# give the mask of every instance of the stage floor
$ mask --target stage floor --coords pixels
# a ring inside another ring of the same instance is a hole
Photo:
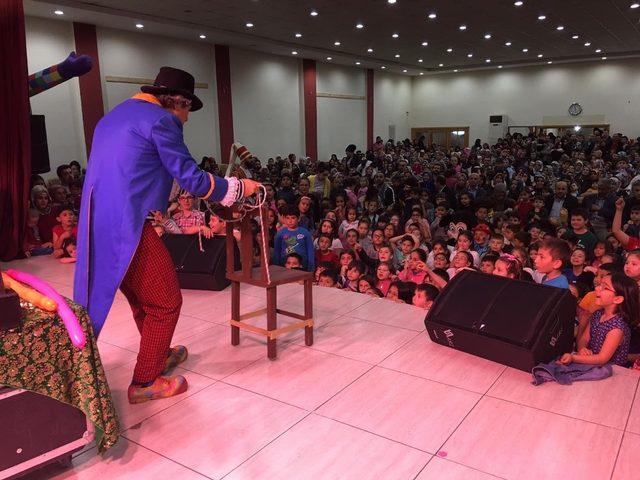
[[[131,406],[125,400],[140,339],[124,297],[119,293],[98,343],[122,426],[122,440],[102,458],[91,448],[75,457],[72,470],[51,467],[28,478],[83,479],[330,479],[537,479],[635,479],[640,475],[640,398],[636,398],[639,373],[616,367],[614,377],[598,382],[580,382],[568,387],[549,383],[534,388],[529,374],[431,343],[423,328],[424,312],[417,308],[334,289],[314,287],[315,343],[311,348],[304,345],[302,330],[279,342],[278,361],[267,360],[265,342],[250,334],[242,332],[240,346],[230,346],[230,288],[222,292],[183,291],[184,304],[173,342],[186,345],[191,355],[177,372],[189,378],[190,390],[179,397]],[[45,257],[13,262],[10,266],[40,275],[70,297],[74,268]],[[302,311],[302,286],[292,285],[277,289],[281,306]],[[265,306],[263,289],[243,288],[242,312]]]

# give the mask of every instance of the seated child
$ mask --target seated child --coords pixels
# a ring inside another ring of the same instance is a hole
[[[473,257],[469,251],[462,250],[455,253],[451,263],[451,267],[446,271],[451,279],[462,270],[470,268],[473,269]]]
[[[424,250],[417,248],[411,252],[409,257],[405,259],[404,268],[398,275],[398,279],[405,282],[410,281],[419,284],[423,283],[427,272],[423,269],[419,268],[419,264],[421,263],[426,265],[426,260],[427,256]]]
[[[445,271],[449,268],[450,264],[449,259],[449,255],[446,253],[437,253],[433,258],[433,266],[434,270],[437,269],[441,269]]]
[[[338,273],[334,270],[324,270],[319,274],[318,285],[322,287],[338,287],[337,279]]]
[[[433,243],[432,251],[428,254],[426,263],[429,268],[435,268],[435,259],[436,255],[442,254],[446,255],[447,259],[447,263],[449,262],[451,253],[453,251],[453,247],[450,247],[444,239],[436,239]]]
[[[60,258],[65,255],[62,246],[62,245],[65,240],[71,238],[76,239],[78,230],[76,223],[75,215],[71,208],[67,206],[58,207],[56,214],[56,219],[60,223],[53,228],[53,246],[54,250],[53,254],[54,258]]]
[[[357,258],[353,250],[345,250],[340,253],[339,259],[339,272],[338,270],[339,277],[338,282],[341,288],[346,280],[347,272],[349,264]]]
[[[406,259],[407,259],[416,246],[416,242],[412,236],[407,234],[402,236],[397,243],[395,243],[396,246],[394,252],[394,265],[396,269],[400,269],[404,267]],[[394,240],[392,239],[392,245]]]
[[[53,253],[53,243],[49,242],[43,243],[41,239],[40,232],[38,226],[38,222],[40,218],[40,214],[38,210],[34,209],[30,209],[29,212],[28,221],[24,246],[24,252],[27,257],[33,256],[48,255]]]
[[[76,238],[68,238],[64,240],[62,245],[63,255],[60,259],[60,263],[75,263],[77,259],[76,250]]]
[[[424,309],[428,312],[439,293],[439,289],[433,285],[429,284],[421,284],[416,286],[414,295],[412,299],[412,303],[413,305]]]
[[[551,237],[544,240],[540,245],[535,262],[536,269],[544,275],[542,284],[561,288],[568,288],[569,284],[566,277],[560,272],[569,259],[570,253],[569,245],[561,239]]]
[[[496,262],[499,257],[496,253],[492,252],[487,252],[482,258],[480,264],[480,271],[487,274],[493,274]]]
[[[503,254],[495,261],[495,267],[492,273],[494,275],[512,279],[520,279],[522,274],[522,264],[518,258],[511,254]]]
[[[498,233],[494,233],[491,237],[489,243],[489,249],[490,251],[498,254],[502,254],[503,248],[505,243],[503,234]]]
[[[593,280],[595,276],[593,272],[585,271],[587,264],[587,256],[585,250],[580,247],[576,247],[573,251],[570,257],[570,267],[564,269],[561,271],[571,285],[579,282],[587,285],[589,289],[593,288]]]
[[[382,296],[386,296],[387,293],[391,284],[395,278],[395,269],[391,263],[387,261],[382,261],[384,262],[380,262],[376,270],[376,278],[377,276],[376,287],[382,292]]]
[[[336,267],[339,265],[339,258],[335,251],[331,249],[331,244],[332,240],[329,234],[320,234],[318,238],[318,247],[315,252],[315,261],[318,265],[323,262],[328,262],[332,264]]]
[[[288,269],[298,269],[296,270],[302,269],[302,258],[299,254],[295,253],[291,253],[286,256],[285,261],[284,267]]]
[[[307,229],[298,226],[299,212],[295,206],[291,205],[284,205],[280,212],[284,223],[284,227],[278,231],[274,240],[274,264],[279,265],[284,265],[285,259],[292,253],[296,253],[301,259],[301,267],[308,271],[315,271],[315,253],[313,247],[313,240],[311,234]]]
[[[367,293],[367,292],[370,288],[375,287],[375,280],[372,276],[363,275],[359,278],[358,283],[358,292],[361,293]]]
[[[346,274],[345,278],[343,282],[343,289],[350,291],[357,292],[358,290],[358,281],[365,272],[365,266],[360,262],[354,259],[348,266],[346,270]]]
[[[566,366],[572,362],[595,365],[603,365],[609,362],[622,366],[627,366],[631,332],[630,327],[637,324],[640,313],[639,297],[640,293],[637,283],[625,275],[618,273],[603,277],[596,289],[597,295],[596,301],[600,309],[593,313],[589,321],[589,328],[585,328],[577,342],[576,346],[577,352],[564,354],[557,362]]]

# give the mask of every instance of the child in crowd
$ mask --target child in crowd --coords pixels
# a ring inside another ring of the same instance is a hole
[[[593,252],[593,258],[590,264],[593,270],[587,270],[592,271],[597,270],[602,263],[603,256],[614,253],[609,243],[602,241],[598,241],[595,246]]]
[[[458,236],[456,243],[456,248],[451,254],[450,259],[452,263],[457,253],[461,251],[468,252],[472,257],[472,266],[478,267],[480,263],[480,257],[478,252],[471,250],[473,243],[473,233],[469,231],[461,231]]]
[[[562,273],[567,279],[570,284],[574,284],[579,282],[586,285],[590,290],[593,286],[594,273],[585,270],[587,264],[586,251],[579,247],[574,249],[570,257],[570,267],[563,269]]]
[[[493,275],[500,276],[507,278],[514,279],[520,279],[522,271],[522,265],[520,261],[514,255],[510,254],[503,254],[496,260],[495,264],[495,268],[493,271]]]
[[[319,236],[323,234],[328,236],[330,240],[329,250],[335,251],[339,252],[342,248],[342,243],[336,236],[335,227],[335,223],[331,220],[326,218],[320,222],[316,239],[314,241],[314,246],[317,250]]]
[[[627,256],[624,266],[624,272],[627,276],[635,281],[640,284],[640,250],[632,250]]]
[[[357,215],[357,210],[354,206],[350,206],[346,208],[346,217],[341,223],[339,229],[339,238],[344,240],[347,231],[354,229],[357,231],[358,224]]]
[[[330,248],[332,239],[330,235],[322,233],[319,236],[317,240],[318,247],[315,251],[315,262],[318,266],[322,262],[327,262],[332,264],[334,268],[338,266],[339,262],[339,258],[336,252]]]
[[[346,274],[343,280],[343,288],[346,290],[356,292],[358,291],[358,282],[361,276],[364,275],[366,269],[362,263],[358,261],[354,260],[348,266],[346,270]]]
[[[434,285],[428,284],[421,284],[416,286],[414,295],[412,299],[412,304],[417,307],[424,309],[428,312],[439,293],[439,290]]]
[[[630,212],[630,218],[623,228],[624,232],[631,237],[640,237],[640,204],[632,205]]]
[[[557,362],[566,365],[574,362],[595,365],[603,365],[610,362],[620,366],[626,366],[628,362],[628,355],[631,336],[631,328],[637,324],[640,313],[639,299],[640,293],[636,282],[624,275],[618,273],[614,273],[601,279],[600,283],[596,289],[596,302],[600,309],[593,313],[589,321],[589,328],[585,328],[577,342],[576,347],[577,352],[564,354]]]
[[[544,275],[542,283],[545,285],[561,288],[568,288],[569,284],[566,277],[560,272],[570,256],[570,252],[568,244],[564,241],[557,238],[548,238],[542,242],[535,261],[536,269]]]
[[[433,265],[433,270],[438,269],[445,270],[445,271],[449,268],[450,264],[449,259],[449,255],[445,253],[439,253],[434,256]]]
[[[313,247],[313,241],[310,232],[305,228],[298,226],[299,214],[298,209],[291,205],[285,205],[281,210],[281,214],[284,226],[276,235],[274,242],[274,264],[279,265],[283,265],[286,258],[289,254],[294,253],[298,254],[301,259],[302,268],[308,271],[314,271],[315,267],[315,253]]]
[[[297,210],[299,221],[298,219],[298,224],[303,228],[310,232],[314,231],[314,227],[313,216],[311,212],[312,201],[310,197],[306,196],[302,196],[298,201]]]
[[[388,292],[389,288],[395,277],[396,270],[391,263],[387,261],[381,261],[378,266],[376,270],[376,274],[377,280],[375,286],[381,291],[384,297]]]
[[[325,270],[319,274],[318,285],[322,287],[328,287],[333,288],[338,286],[337,279],[338,275],[335,270]]]
[[[406,260],[409,256],[416,246],[415,239],[410,235],[403,235],[399,238],[399,242],[394,242],[395,239],[390,240],[392,245],[396,245],[394,251],[394,265],[397,269],[405,267]]]
[[[77,261],[76,248],[77,250],[76,242],[76,238],[71,237],[64,240],[62,246],[63,254],[61,258],[59,259],[60,263],[74,263]]]
[[[71,238],[76,239],[78,232],[75,215],[70,206],[63,206],[58,208],[56,215],[56,219],[60,223],[53,228],[53,254],[54,258],[61,258],[65,254],[62,246],[64,241]]]
[[[503,235],[499,233],[495,233],[491,235],[489,243],[489,251],[499,254],[498,255],[502,254],[503,249],[505,243]]]
[[[358,280],[358,290],[356,290],[360,293],[366,293],[373,287],[374,287],[376,282],[374,278],[370,276],[364,275],[362,275]]]
[[[426,264],[426,254],[423,249],[416,248],[411,253],[409,257],[405,258],[404,267],[402,271],[398,275],[398,279],[405,282],[410,281],[419,284],[423,283],[426,273],[423,269],[419,268],[420,263]]]
[[[577,239],[577,246],[583,249],[588,257],[592,257],[594,248],[598,241],[596,236],[587,228],[588,214],[585,209],[576,209],[571,212],[570,218],[571,228],[567,231],[576,235]]]
[[[496,254],[491,252],[484,255],[481,260],[480,265],[480,272],[488,274],[493,274],[495,267],[496,260],[500,257]]]
[[[451,279],[462,270],[471,268],[473,270],[473,257],[471,252],[462,250],[457,252],[456,252],[454,256],[452,257],[451,266],[447,271],[447,273]]]
[[[303,260],[302,256],[296,253],[290,253],[286,255],[284,267],[288,269],[294,269],[298,270],[303,269]]]
[[[435,264],[435,257],[440,254],[447,256],[447,262],[448,264],[450,257],[454,247],[450,247],[444,239],[441,238],[434,241],[432,248],[432,250],[427,257],[427,264],[430,268],[434,268]]]
[[[41,239],[40,232],[38,226],[38,222],[40,218],[40,212],[35,209],[30,209],[28,219],[25,242],[24,252],[27,257],[33,256],[48,255],[54,251],[52,242],[43,243]]]

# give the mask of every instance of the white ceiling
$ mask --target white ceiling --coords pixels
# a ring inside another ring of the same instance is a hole
[[[527,65],[599,60],[604,56],[608,58],[640,56],[640,8],[631,9],[632,0],[523,0],[523,6],[515,6],[513,0],[437,0],[433,1],[399,0],[392,5],[385,0],[316,0],[311,2],[294,0],[109,0],[40,2],[25,0],[25,12],[30,15],[57,18],[136,31],[135,23],[144,23],[144,32],[253,49],[290,57],[293,50],[301,57],[333,62],[370,68],[385,68],[390,71],[412,75],[468,70]],[[52,13],[57,7],[65,12],[58,17]],[[429,19],[428,13],[435,13],[437,18]],[[318,11],[317,17],[309,15],[312,10]],[[251,29],[246,26],[247,21],[255,24]],[[459,28],[460,24],[468,27],[463,32]],[[547,19],[537,20],[539,15],[545,15]],[[355,28],[361,22],[365,28]],[[198,38],[205,33],[206,39]]]

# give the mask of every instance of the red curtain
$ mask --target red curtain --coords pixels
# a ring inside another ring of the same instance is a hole
[[[28,208],[28,193],[31,166],[30,161],[30,134],[25,25],[23,2],[19,0],[0,0],[0,69],[2,76],[0,83],[0,259],[6,261],[10,260],[22,254]]]

